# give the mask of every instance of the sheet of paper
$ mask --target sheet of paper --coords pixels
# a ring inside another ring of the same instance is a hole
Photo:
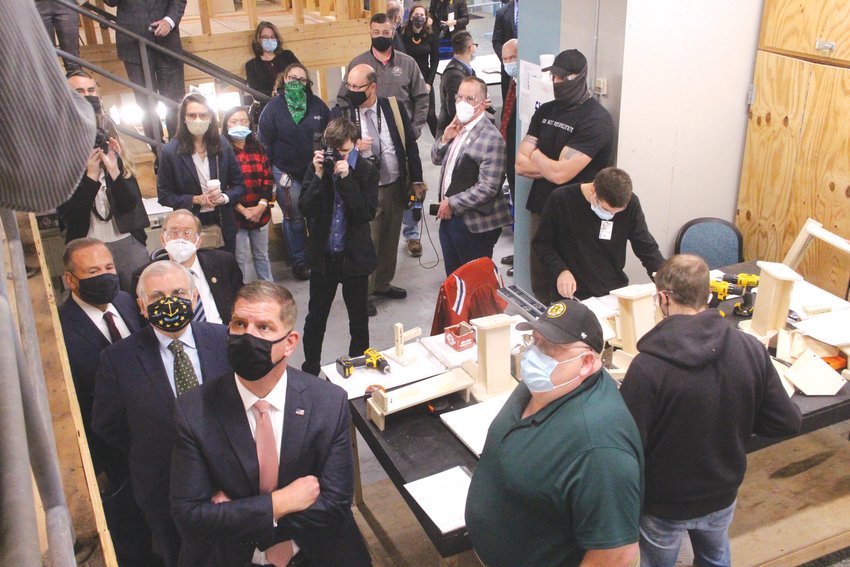
[[[806,308],[816,306],[824,306],[826,312],[832,312],[846,309],[850,309],[850,303],[841,298],[830,293],[806,281],[795,281],[791,297],[790,309],[796,312],[803,321],[817,315],[817,313],[810,313]]]
[[[451,11],[453,12],[449,12],[447,16],[447,20],[454,20],[455,18],[455,12]],[[454,25],[453,25],[448,28],[450,32],[454,31],[455,27]]]
[[[850,345],[850,309],[845,309],[811,317],[803,321],[794,323],[794,326],[805,334],[815,339],[833,346],[839,347]]]
[[[155,198],[143,198],[143,202],[145,209],[147,215],[167,214],[173,210],[172,208],[164,206],[159,204],[158,199],[154,197]]]
[[[544,81],[540,65],[524,60],[520,60],[519,95],[519,117],[524,131],[527,127],[533,114],[540,105],[554,99],[551,81]]]
[[[471,478],[465,469],[458,466],[447,470],[404,485],[406,489],[444,534],[465,527],[465,520],[464,516],[466,500],[470,484]]]
[[[510,395],[509,391],[482,402],[457,410],[441,414],[440,418],[453,433],[479,458],[483,449],[490,424],[502,408]]]

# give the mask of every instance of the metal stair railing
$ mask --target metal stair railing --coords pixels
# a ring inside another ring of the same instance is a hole
[[[57,48],[58,55],[80,65],[148,97],[148,101],[158,101],[175,108],[179,103],[161,95],[152,89],[152,78],[147,50],[152,49],[175,59],[212,77],[219,83],[223,83],[233,87],[239,92],[241,101],[246,93],[261,102],[268,102],[270,97],[248,86],[245,79],[194,54],[182,49],[176,50],[165,47],[116,23],[113,15],[87,3],[80,7],[76,2],[68,0],[51,0],[107,28],[120,32],[136,41],[139,47],[145,85],[138,85],[103,68]],[[118,131],[157,148],[161,145],[161,124],[159,119],[154,120],[156,140],[124,127],[118,127]],[[150,108],[144,110],[152,116],[156,116],[155,105],[150,103]]]

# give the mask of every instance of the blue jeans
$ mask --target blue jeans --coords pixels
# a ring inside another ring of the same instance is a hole
[[[403,220],[402,224],[403,236],[405,240],[420,240],[420,223],[414,221],[412,211],[412,209],[406,208],[403,214]]]
[[[282,230],[288,245],[290,261],[292,267],[302,266],[306,264],[306,250],[307,242],[304,219],[298,206],[298,202],[302,187],[302,180],[291,177],[291,186],[289,190],[291,206],[287,209],[285,205],[285,191],[280,185],[280,180],[283,173],[279,168],[273,166],[273,174],[276,186],[276,193],[278,205],[283,213]]]
[[[728,507],[695,519],[679,521],[662,519],[645,514],[640,517],[640,555],[641,567],[673,567],[676,563],[682,538],[687,530],[694,552],[694,565],[698,567],[731,567],[731,557],[728,530],[733,518],[736,501]]]
[[[248,284],[248,260],[252,257],[254,270],[258,279],[265,281],[273,281],[268,251],[269,223],[264,226],[256,229],[239,229],[236,236],[235,258],[243,275],[243,282]]]

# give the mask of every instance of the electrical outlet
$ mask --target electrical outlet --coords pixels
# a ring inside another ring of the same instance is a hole
[[[597,95],[604,96],[608,95],[608,88],[607,79],[596,79],[595,86],[594,90]]]

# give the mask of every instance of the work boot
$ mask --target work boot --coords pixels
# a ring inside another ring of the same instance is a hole
[[[296,266],[292,269],[294,277],[299,280],[304,281],[309,280],[311,276],[311,268],[305,265],[299,265],[301,266]]]
[[[368,299],[367,302],[367,311],[368,317],[373,317],[377,315],[377,309],[372,299]]]
[[[419,239],[411,239],[407,241],[407,245],[408,251],[411,257],[420,257],[422,254],[422,247]]]
[[[512,255],[508,255],[501,258],[500,262],[503,266],[504,265],[512,266],[514,262],[514,256]]]

